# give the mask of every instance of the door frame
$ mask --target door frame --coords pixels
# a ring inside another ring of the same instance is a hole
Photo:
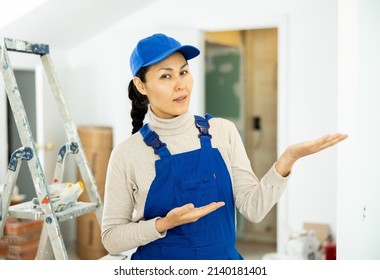
[[[0,185],[5,183],[7,169],[8,161],[9,161],[8,156],[8,126],[7,121],[8,123],[7,112],[7,96],[5,90],[5,88],[3,82],[0,82]]]
[[[287,100],[289,95],[288,92],[288,35],[288,16],[284,14],[281,15],[257,17],[253,18],[248,22],[243,23],[239,22],[218,22],[217,28],[208,28],[205,32],[223,31],[230,30],[243,30],[252,29],[273,28],[277,28],[278,32],[278,68],[277,72],[278,78],[277,99],[278,103],[277,108],[277,157],[283,153],[289,144],[288,127],[288,104]],[[284,192],[281,198],[277,204],[277,252],[285,252],[285,245],[284,241],[288,236],[289,219],[288,218],[289,213],[288,209],[289,201],[288,188]]]

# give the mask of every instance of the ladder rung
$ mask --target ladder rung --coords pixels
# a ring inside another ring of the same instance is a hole
[[[42,55],[50,53],[49,52],[49,45],[36,43],[27,41],[14,39],[4,38],[5,45],[7,49],[7,50],[11,51],[20,52],[30,53]]]
[[[11,206],[8,211],[9,216],[24,219],[43,220],[46,216],[42,213],[41,209],[35,207],[35,203],[34,205],[31,200],[28,202],[22,203]],[[59,212],[55,212],[55,215],[58,221],[63,221],[71,219],[76,217],[81,216],[87,213],[95,211],[98,206],[96,203],[84,202],[79,201],[74,205],[63,211]]]

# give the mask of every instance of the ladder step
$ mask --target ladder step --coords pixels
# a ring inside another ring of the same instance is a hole
[[[23,219],[44,220],[45,216],[43,212],[39,208],[35,208],[35,204],[30,201],[10,206],[8,212],[10,217],[14,217]],[[60,212],[55,212],[55,215],[58,221],[63,221],[71,219],[77,217],[81,216],[90,212],[93,212],[99,206],[95,203],[88,202],[84,202],[79,201],[76,204],[65,210]]]
[[[49,45],[30,42],[22,40],[14,39],[4,38],[5,45],[7,49],[7,50],[12,51],[18,52],[31,53],[41,55],[48,54],[49,52]]]

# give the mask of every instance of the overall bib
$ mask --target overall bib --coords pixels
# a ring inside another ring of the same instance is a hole
[[[148,193],[144,211],[144,218],[148,220],[158,217],[164,217],[173,208],[182,206],[188,203],[193,203],[195,207],[200,207],[213,202],[224,201],[225,205],[195,222],[178,226],[168,231],[165,237],[139,247],[130,258],[136,260],[160,260],[204,260],[211,259],[215,260],[242,259],[235,247],[236,238],[235,229],[235,209],[230,175],[219,150],[211,146],[211,136],[208,131],[209,126],[208,119],[213,116],[207,114],[205,118],[195,115],[195,124],[200,132],[199,136],[201,145],[200,149],[175,155],[171,155],[165,144],[161,142],[157,134],[146,124],[140,130],[146,144],[152,147],[160,159],[155,162],[156,176],[151,185]]]

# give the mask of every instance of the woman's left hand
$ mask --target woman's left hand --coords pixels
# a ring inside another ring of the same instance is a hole
[[[348,134],[337,133],[330,135],[326,135],[316,139],[302,142],[290,145],[280,157],[275,166],[277,171],[283,176],[285,177],[289,174],[292,167],[297,160],[303,157],[316,153],[332,146],[342,141],[348,137]]]

